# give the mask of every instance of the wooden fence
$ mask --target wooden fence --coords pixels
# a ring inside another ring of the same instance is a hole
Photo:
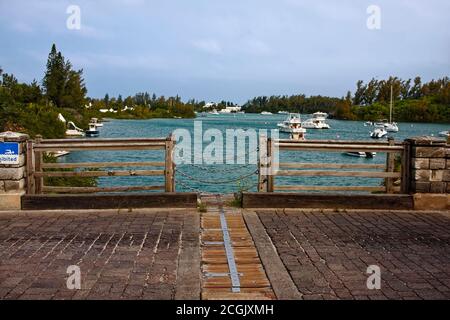
[[[395,143],[393,139],[389,139],[387,142],[371,141],[316,140],[307,140],[303,141],[289,140],[274,140],[263,137],[260,140],[259,178],[258,191],[263,192],[286,191],[356,191],[393,193],[405,189],[402,187],[394,187],[394,180],[403,178],[401,172],[395,172],[395,154],[401,154],[403,160],[407,158],[404,153],[404,146],[399,143]],[[381,152],[386,153],[386,160],[385,164],[327,163],[312,163],[284,162],[274,163],[275,150],[280,153],[284,151],[297,151],[306,152],[310,151],[329,152]],[[303,185],[276,185],[275,182],[277,176],[310,176],[321,177],[325,176],[340,177],[358,177],[381,178],[385,179],[384,186],[373,186]],[[323,170],[325,169],[336,169],[334,170]]]
[[[113,192],[148,190],[163,190],[167,192],[175,192],[175,187],[174,177],[175,167],[173,160],[173,151],[175,142],[172,136],[165,138],[137,138],[115,139],[42,139],[38,136],[34,141],[28,141],[27,146],[27,194],[57,193],[80,193]],[[165,161],[157,162],[94,162],[72,163],[45,163],[43,155],[47,152],[68,151],[91,151],[89,150],[102,151],[129,150],[165,150]],[[116,177],[119,176],[164,176],[165,185],[139,186],[97,187],[60,187],[44,185],[44,177]],[[127,167],[156,167],[151,170],[123,170]],[[77,168],[89,168],[89,170],[53,171],[59,169],[75,169]],[[102,170],[90,171],[96,168],[122,168],[122,170]]]

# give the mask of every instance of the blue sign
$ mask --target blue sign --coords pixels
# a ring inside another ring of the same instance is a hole
[[[19,162],[19,145],[18,143],[8,142],[0,142],[0,164],[18,164]]]

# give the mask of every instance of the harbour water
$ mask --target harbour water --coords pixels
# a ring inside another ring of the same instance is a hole
[[[193,133],[194,121],[202,121],[203,131],[212,128],[220,130],[225,138],[225,129],[276,129],[278,123],[285,119],[286,115],[234,114],[222,114],[190,119],[113,120],[107,121],[100,130],[100,138],[153,137],[166,137],[176,129],[186,129]],[[229,193],[241,190],[256,190],[257,176],[255,172],[257,168],[255,164],[237,165],[177,165],[176,182],[176,191],[193,191]],[[78,162],[163,161],[164,156],[162,151],[87,151],[73,152],[59,159],[62,162]],[[307,130],[306,139],[370,140],[369,133],[372,127],[365,127],[363,121],[347,121],[328,119],[327,123],[332,127],[328,130]],[[341,153],[297,152],[281,152],[279,161],[290,162],[356,163],[367,163],[380,164],[385,163],[385,154],[379,153],[373,159],[355,158]],[[344,185],[360,186],[367,185],[376,186],[381,184],[382,180],[378,178],[326,177],[302,177],[276,177],[276,183],[286,185]],[[399,123],[399,132],[389,134],[399,141],[412,136],[431,135],[437,136],[439,132],[450,129],[450,124],[410,123]],[[98,186],[127,186],[150,185],[164,185],[163,177],[132,177],[99,177]],[[280,138],[288,138],[287,134],[280,133]],[[253,153],[258,151],[247,148],[248,153]],[[308,115],[303,115],[301,119],[307,119]]]

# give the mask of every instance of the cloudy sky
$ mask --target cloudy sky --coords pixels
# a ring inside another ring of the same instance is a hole
[[[0,0],[0,66],[7,72],[13,73],[22,81],[42,80],[46,59],[53,42],[77,68],[83,68],[90,96],[101,97],[107,92],[111,95],[128,95],[144,90],[162,95],[181,95],[183,99],[192,98],[215,101],[225,99],[241,103],[255,95],[290,94],[300,93],[344,96],[347,90],[353,90],[358,79],[368,80],[373,77],[383,78],[392,75],[408,78],[420,75],[426,80],[450,75],[450,1],[446,0],[335,0],[188,0],[97,0],[52,0]],[[81,11],[81,30],[70,30],[65,26],[69,16],[66,12],[68,5],[78,5]],[[369,5],[377,5],[381,10],[381,30],[370,30],[367,26]]]

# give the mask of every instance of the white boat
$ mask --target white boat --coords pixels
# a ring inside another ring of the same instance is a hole
[[[370,133],[370,137],[375,139],[379,139],[384,137],[387,136],[388,132],[386,130],[384,126],[380,126],[378,127],[377,127]]]
[[[272,115],[272,113],[270,112],[265,111],[261,112],[261,115]]]
[[[95,123],[90,123],[89,126],[89,128],[85,133],[87,137],[95,137],[99,136],[99,131],[98,131],[96,126]]]
[[[325,122],[328,115],[328,114],[321,112],[317,112],[313,114],[313,117],[303,122],[303,127],[307,129],[328,129],[331,127]]]
[[[67,125],[67,129],[65,133],[66,136],[83,136],[85,135],[83,130],[79,128],[71,121],[69,121]]]
[[[97,127],[103,127],[103,123],[100,123],[97,118],[91,118],[90,123],[96,124],[94,125]]]
[[[293,113],[289,113],[287,118],[282,122],[277,125],[280,131],[280,132],[304,134],[306,131],[306,129],[302,127],[302,123],[301,121],[300,114]]]
[[[384,124],[386,131],[391,132],[398,132],[399,130],[397,123],[393,122],[392,123],[393,111],[393,89],[392,84],[390,88],[391,90],[390,103],[390,107],[389,122]]]
[[[66,151],[50,151],[52,152],[48,152],[48,154],[56,158],[64,156],[70,154],[70,152]]]
[[[446,138],[450,137],[450,131],[441,131],[440,133],[439,131],[439,136],[444,137],[448,137]]]
[[[373,158],[376,154],[376,152],[347,152],[344,154],[355,157],[369,158]]]
[[[289,114],[289,112],[287,111],[278,111],[278,114]]]
[[[213,111],[209,112],[209,114],[214,115],[219,115],[219,113],[215,108]]]
[[[398,132],[399,130],[398,125],[397,127],[397,123],[393,122],[389,123],[385,123],[384,126],[387,132]]]

